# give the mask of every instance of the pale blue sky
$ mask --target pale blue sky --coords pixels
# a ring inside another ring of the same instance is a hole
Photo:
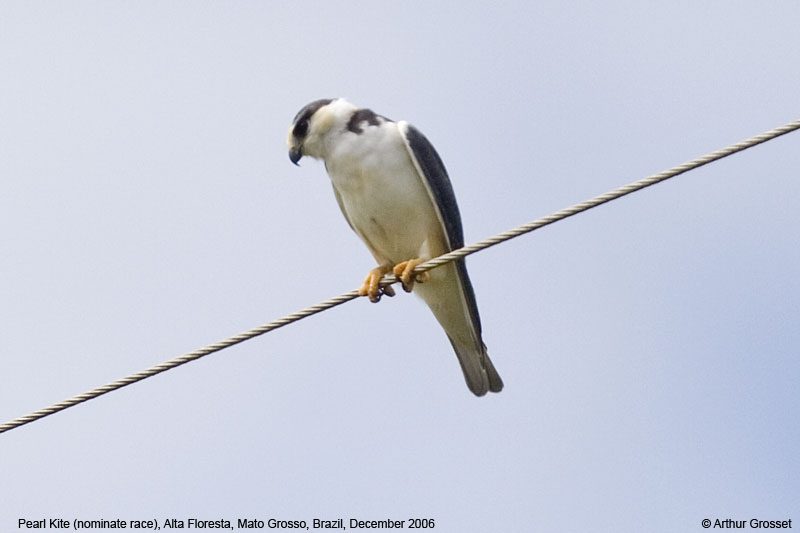
[[[433,141],[451,174],[469,243],[800,117],[800,8],[795,2],[544,3],[310,2],[5,2],[0,7],[0,420],[21,415],[359,286],[373,259],[340,215],[322,164],[304,160],[299,170],[288,161],[284,135],[297,110],[312,99],[339,96],[420,128]],[[436,519],[436,531],[701,531],[701,519],[800,519],[800,392],[800,134],[792,134],[468,259],[491,355],[507,386],[501,394],[478,399],[469,394],[447,339],[421,301],[403,293],[376,305],[360,300],[0,436],[0,530],[15,530],[18,518],[281,518]]]

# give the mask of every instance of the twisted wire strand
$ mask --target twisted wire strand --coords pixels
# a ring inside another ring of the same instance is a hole
[[[519,236],[632,193],[744,150],[791,132],[800,129],[800,119],[769,131],[760,134],[676,166],[584,201],[504,232],[431,259],[417,266],[414,272],[423,272]]]
[[[697,168],[793,131],[800,129],[800,119],[661,172],[647,177],[504,232],[429,260],[417,266],[413,272],[421,273],[577,214]],[[158,374],[264,334],[268,332],[345,303],[360,296],[357,290],[353,290],[202,348],[174,358],[142,371],[138,372],[20,417],[0,425],[0,434],[8,431]],[[394,275],[386,275],[381,282],[382,287],[398,282]]]

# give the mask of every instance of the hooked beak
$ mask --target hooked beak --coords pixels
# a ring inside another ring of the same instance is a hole
[[[298,166],[299,160],[303,157],[302,148],[300,147],[292,147],[289,151],[289,157],[292,163]]]

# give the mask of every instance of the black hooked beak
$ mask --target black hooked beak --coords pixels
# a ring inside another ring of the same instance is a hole
[[[292,163],[299,166],[298,162],[303,156],[301,147],[294,147],[289,150],[289,157]]]

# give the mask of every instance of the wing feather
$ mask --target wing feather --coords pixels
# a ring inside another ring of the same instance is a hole
[[[462,223],[453,188],[445,167],[440,157],[431,143],[418,129],[406,122],[399,122],[399,126],[411,158],[424,181],[429,194],[436,207],[440,222],[446,230],[446,236],[448,240],[448,252],[464,246],[464,241]],[[454,262],[461,282],[471,319],[479,337],[482,332],[480,320],[473,288],[467,273],[465,262],[462,258]]]
[[[457,293],[463,314],[461,319],[452,317],[452,309],[443,309],[439,304],[442,299],[446,301],[449,282],[445,281],[439,288],[418,286],[418,290],[445,329],[459,359],[466,381],[473,393],[480,396],[488,391],[499,392],[503,387],[503,382],[492,364],[482,340],[482,330],[474,291],[467,272],[464,259],[458,259],[450,265],[440,267],[444,270],[454,269],[456,287],[449,289]],[[449,251],[462,247],[464,243],[461,219],[451,182],[441,159],[431,143],[420,131],[406,122],[399,122],[398,126],[412,161],[435,207],[440,222],[445,231]],[[465,339],[464,328],[470,331]]]

